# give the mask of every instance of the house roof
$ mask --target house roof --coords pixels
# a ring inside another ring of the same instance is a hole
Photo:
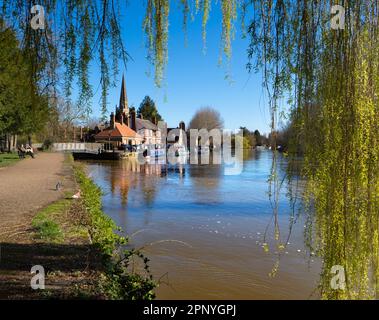
[[[95,136],[96,139],[100,139],[119,138],[134,138],[139,136],[137,133],[126,125],[125,124],[115,123],[115,127],[114,129],[108,128],[102,131]]]
[[[145,119],[136,118],[136,127],[137,131],[144,129],[147,129],[157,131],[158,129],[158,127],[150,121]]]

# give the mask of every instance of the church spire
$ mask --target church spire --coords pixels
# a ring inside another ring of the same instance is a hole
[[[119,108],[122,114],[126,114],[126,116],[129,112],[128,101],[126,89],[125,80],[125,78],[123,74],[122,82],[121,91]]]

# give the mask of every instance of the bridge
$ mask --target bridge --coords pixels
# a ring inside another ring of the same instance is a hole
[[[103,148],[103,145],[100,143],[77,143],[73,142],[71,143],[54,143],[53,146],[53,150],[57,152],[80,153],[85,153],[98,154],[99,150]]]

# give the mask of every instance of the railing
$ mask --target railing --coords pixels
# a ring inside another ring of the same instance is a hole
[[[99,149],[103,148],[102,147],[102,144],[98,143],[54,143],[53,146],[53,150],[57,152],[72,152],[93,153],[98,153]]]

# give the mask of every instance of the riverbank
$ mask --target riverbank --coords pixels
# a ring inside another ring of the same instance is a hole
[[[117,227],[101,210],[101,190],[86,176],[84,167],[75,163],[68,157],[64,162],[61,154],[42,154],[33,162],[25,161],[26,165],[19,164],[2,172],[2,183],[9,183],[0,188],[18,189],[17,179],[24,167],[35,173],[39,172],[38,167],[44,167],[44,173],[40,172],[35,178],[44,180],[55,197],[54,201],[50,201],[49,192],[43,189],[44,183],[32,190],[34,186],[32,182],[25,185],[25,194],[14,189],[14,197],[19,197],[19,201],[6,202],[6,206],[1,206],[2,224],[1,228],[0,299],[90,298],[95,299],[149,299],[154,297],[152,290],[154,286],[150,276],[131,273],[127,270],[130,256],[139,254],[132,251],[123,252],[120,246],[127,241],[116,233]],[[36,265],[41,265],[45,270],[45,290],[33,291],[30,286],[31,275],[29,270]],[[40,203],[51,202],[42,209],[33,210],[33,205],[26,213],[22,209],[22,198],[24,194],[37,196],[37,192],[40,197]],[[72,200],[72,195],[81,190],[81,198]],[[18,218],[24,221],[18,225],[19,231],[13,224]],[[12,204],[13,208],[12,212],[7,211]],[[52,177],[57,181],[52,185]],[[59,188],[54,188],[59,181]],[[5,195],[11,196],[10,192]]]

